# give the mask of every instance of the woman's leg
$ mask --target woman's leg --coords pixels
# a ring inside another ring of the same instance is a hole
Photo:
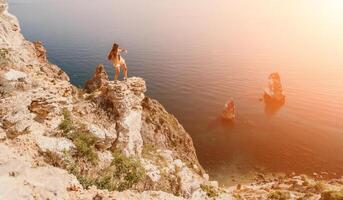
[[[128,77],[127,67],[125,62],[121,64],[121,66],[124,72],[124,76],[126,80]]]
[[[117,64],[117,66],[115,66],[115,74],[114,79],[115,81],[119,79],[118,78],[120,74],[120,68]]]

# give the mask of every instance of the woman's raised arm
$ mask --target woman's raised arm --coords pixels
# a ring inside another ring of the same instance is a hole
[[[127,54],[128,52],[128,50],[126,49],[119,48],[119,50],[118,48],[119,52],[123,52]]]

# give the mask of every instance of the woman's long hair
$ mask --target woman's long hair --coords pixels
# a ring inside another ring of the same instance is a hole
[[[118,51],[119,45],[115,43],[114,43],[112,48],[108,55],[108,60],[113,60],[115,57],[115,59],[119,59],[119,55]]]

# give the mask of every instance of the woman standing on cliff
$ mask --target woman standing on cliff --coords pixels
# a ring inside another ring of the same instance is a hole
[[[128,79],[127,78],[127,67],[125,61],[121,56],[120,53],[123,52],[127,53],[127,50],[125,49],[121,49],[118,44],[114,43],[112,49],[109,53],[108,55],[108,59],[112,62],[115,69],[115,73],[114,80],[118,80],[118,78],[120,74],[120,68],[122,68],[124,72],[124,80]]]

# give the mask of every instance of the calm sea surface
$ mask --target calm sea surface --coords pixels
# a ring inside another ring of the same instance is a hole
[[[232,0],[165,0],[161,1],[149,0],[100,0],[96,1],[88,0],[10,0],[10,11],[19,18],[23,33],[28,40],[42,40],[48,50],[49,59],[67,72],[71,78],[73,84],[81,86],[89,79],[98,63],[104,63],[109,73],[113,78],[113,69],[105,57],[114,40],[130,51],[126,58],[130,76],[139,76],[146,79],[148,87],[148,95],[158,100],[172,113],[177,117],[192,137],[201,163],[211,176],[227,183],[230,176],[234,174],[244,174],[253,169],[263,169],[270,172],[286,172],[309,173],[324,171],[343,176],[343,0],[291,0],[287,1],[253,0],[236,1]],[[280,73],[287,98],[284,106],[277,110],[266,109],[264,103],[259,101],[268,76],[272,71]],[[235,100],[238,116],[236,126],[229,126],[216,121],[225,103],[231,96]]]

